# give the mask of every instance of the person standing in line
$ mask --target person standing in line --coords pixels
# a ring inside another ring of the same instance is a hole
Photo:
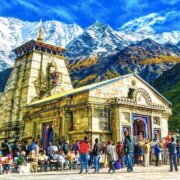
[[[121,166],[123,169],[124,165],[124,150],[123,143],[122,142],[118,142],[118,145],[116,147],[116,151],[118,158],[118,159],[121,163]]]
[[[177,151],[177,162],[179,166],[180,164],[180,140],[177,140],[177,149],[176,147]]]
[[[134,148],[134,143],[133,143],[131,138],[130,135],[126,135],[125,138],[124,146],[125,150],[126,158],[127,166],[127,170],[128,172],[132,172],[133,170],[133,165],[132,161],[133,163]]]
[[[36,146],[36,142],[34,138],[32,141],[32,142],[29,147],[29,152],[33,151],[31,150],[35,151]]]
[[[76,156],[79,150],[79,141],[77,139],[76,143],[73,144],[72,149],[74,152]]]
[[[29,151],[28,147],[27,140],[24,139],[22,142],[21,151],[23,151],[27,154],[25,155],[29,155]]]
[[[15,140],[14,145],[12,147],[12,156],[13,158],[17,158],[20,154],[20,148],[18,142],[18,140]]]
[[[94,165],[95,169],[94,173],[99,173],[100,165],[100,159],[101,145],[99,142],[98,138],[96,138],[95,141],[94,148],[93,146],[93,151]]]
[[[1,150],[2,148],[2,153],[3,157],[8,157],[6,156],[10,155],[10,149],[11,151],[9,143],[7,139],[6,140],[5,138],[4,143],[2,143],[2,147]]]
[[[102,146],[103,150],[102,157],[103,161],[102,159],[103,163],[103,168],[107,168],[108,166],[107,153],[107,143],[103,143]]]
[[[36,156],[38,156],[40,147],[39,148],[38,141],[35,141],[35,150]]]
[[[169,152],[169,156],[170,166],[170,170],[168,171],[172,172],[173,170],[173,165],[176,172],[177,170],[178,172],[177,161],[177,146],[175,142],[174,137],[171,137],[171,142],[167,144],[169,145],[167,145]]]
[[[107,150],[107,158],[109,165],[109,173],[110,173],[112,169],[113,173],[115,172],[114,163],[117,159],[117,155],[115,146],[110,143],[112,142],[108,141]]]
[[[63,146],[63,150],[65,155],[67,156],[67,152],[68,154],[70,147],[69,146],[69,142],[70,141],[66,140]]]
[[[83,172],[83,167],[85,163],[86,170],[86,174],[88,174],[89,169],[88,162],[88,158],[90,147],[87,136],[86,137],[85,135],[84,140],[80,141],[79,145],[80,157],[80,170],[79,174],[82,174]]]
[[[159,166],[160,165],[159,161],[159,157],[161,150],[159,144],[159,140],[157,140],[155,145],[154,146],[154,153],[156,158],[156,162],[155,166]]]
[[[149,162],[150,150],[150,146],[148,141],[146,141],[143,147],[144,151],[144,166],[147,167],[149,166]]]

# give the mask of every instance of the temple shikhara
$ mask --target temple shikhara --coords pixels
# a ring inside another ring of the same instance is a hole
[[[113,140],[115,143],[123,140],[125,131],[130,133],[133,136],[139,136],[149,138],[153,138],[154,136],[165,137],[168,133],[168,119],[171,114],[171,104],[164,97],[145,81],[137,75],[133,74],[129,74],[101,82],[74,89],[72,85],[71,80],[62,55],[65,49],[43,42],[42,30],[41,29],[37,40],[32,40],[15,49],[16,58],[13,70],[10,75],[6,86],[4,92],[0,97],[0,139],[8,138],[13,140],[14,138],[26,139],[30,141],[34,138],[39,140],[44,149],[50,140],[55,143],[59,140],[68,140],[72,143],[76,140],[82,139],[86,134],[92,143],[97,136],[101,141]]]

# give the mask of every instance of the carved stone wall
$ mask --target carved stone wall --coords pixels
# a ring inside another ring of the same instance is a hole
[[[61,56],[56,56],[52,54],[45,53],[33,50],[29,53],[25,53],[24,55],[20,56],[15,60],[15,64],[12,73],[11,73],[4,91],[1,98],[0,103],[1,110],[0,111],[0,138],[2,139],[6,137],[12,138],[14,136],[21,136],[24,122],[24,115],[26,111],[26,105],[36,100],[65,91],[73,89],[67,68],[66,69],[65,63]],[[49,79],[51,74],[50,75],[48,69],[49,67],[49,63],[52,63],[56,65],[56,69],[61,75],[61,84],[53,84],[51,79]],[[16,127],[20,129],[16,131],[11,125],[12,123],[17,124]],[[49,83],[52,83],[51,87]],[[10,124],[10,127],[6,126]]]

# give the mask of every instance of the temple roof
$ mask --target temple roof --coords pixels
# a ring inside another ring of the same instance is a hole
[[[171,102],[170,102],[162,95],[150,85],[139,76],[136,74],[129,74],[122,76],[107,80],[102,82],[96,83],[81,87],[77,88],[67,91],[59,93],[55,95],[50,96],[46,98],[33,102],[27,106],[33,106],[46,103],[54,100],[62,99],[64,98],[72,95],[81,93],[87,91],[95,89],[106,85],[120,80],[123,79],[127,78],[131,76],[134,76],[140,79],[141,80],[147,85],[154,91],[164,99],[167,103],[171,105]]]
[[[22,45],[14,49],[13,51],[17,56],[22,55],[28,52],[33,50],[42,51],[43,48],[43,52],[47,51],[45,52],[52,54],[54,52],[61,53],[67,49],[61,47],[49,44],[42,41],[35,40],[31,40]]]
[[[51,54],[57,55],[61,55],[63,53],[61,52],[65,50],[65,48],[60,47],[53,45],[43,42],[44,38],[43,40],[43,32],[42,28],[40,28],[38,34],[37,40],[31,40],[24,44],[14,49],[13,51],[18,57],[21,56],[22,56],[27,53],[33,51],[31,50],[35,50],[48,53]]]

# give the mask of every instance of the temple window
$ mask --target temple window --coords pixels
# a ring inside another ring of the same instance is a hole
[[[68,123],[69,127],[68,125],[68,130],[71,131],[73,131],[73,113],[71,112],[67,112],[66,116]]]
[[[110,116],[109,110],[105,109],[96,109],[94,112],[94,119],[96,122],[96,127],[99,126],[99,128],[97,129],[102,130],[109,130],[110,128],[110,118],[109,114]]]
[[[133,93],[135,89],[131,88],[129,88],[128,97],[128,98],[132,99],[133,97]]]

